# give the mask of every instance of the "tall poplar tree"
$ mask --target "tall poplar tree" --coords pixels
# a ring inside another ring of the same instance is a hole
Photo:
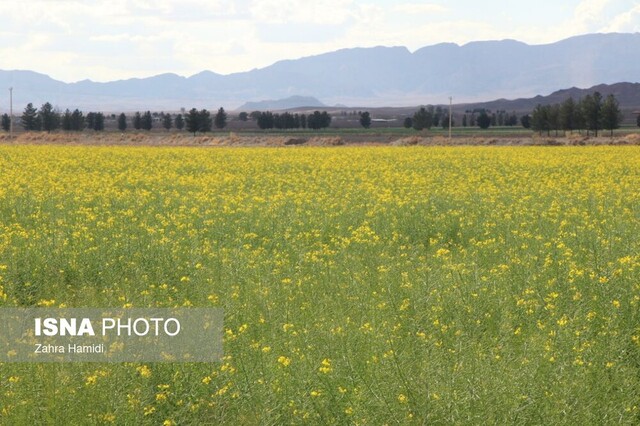
[[[37,108],[34,107],[32,103],[28,103],[23,112],[21,119],[21,124],[25,131],[33,131],[40,130],[40,127],[38,117]]]
[[[42,105],[38,114],[39,120],[41,124],[41,129],[49,133],[59,128],[60,122],[60,116],[54,109],[52,105],[48,101]]]
[[[370,128],[371,124],[371,117],[369,112],[365,111],[360,113],[360,117],[359,121],[361,126],[366,129]]]
[[[153,125],[153,120],[152,115],[150,111],[146,111],[142,116],[141,124],[141,128],[145,130],[149,131],[152,129]]]
[[[185,124],[184,119],[182,114],[179,114],[175,117],[174,122],[176,129],[180,131],[184,129]]]
[[[185,118],[186,130],[191,133],[195,135],[200,129],[200,113],[196,108],[192,108],[186,115]]]
[[[162,116],[162,124],[164,128],[168,131],[172,128],[173,122],[171,115],[172,114],[167,113]]]
[[[602,105],[601,112],[601,117],[602,128],[605,129],[610,130],[610,136],[613,136],[613,130],[619,128],[623,118],[618,102],[614,95],[610,93],[604,101]]]
[[[121,113],[118,117],[118,129],[122,132],[124,132],[126,130],[127,126],[127,122],[126,115],[123,113]]]
[[[133,118],[133,126],[135,130],[140,130],[142,127],[142,117],[140,113],[141,112],[136,112]]]
[[[202,132],[206,132],[211,131],[212,125],[212,121],[211,117],[210,112],[205,109],[203,109],[198,113],[199,117],[198,118],[199,126],[198,130]]]
[[[225,128],[226,127],[227,121],[227,114],[224,109],[224,108],[220,107],[214,118],[214,123],[216,128],[221,129]]]
[[[594,95],[588,95],[582,100],[581,105],[582,112],[587,129],[593,131],[596,137],[598,136],[598,130],[601,129],[601,121],[602,95],[598,92],[594,92]]]
[[[10,128],[10,119],[9,115],[5,113],[5,114],[2,115],[1,121],[1,125],[2,129],[6,132],[9,132]]]

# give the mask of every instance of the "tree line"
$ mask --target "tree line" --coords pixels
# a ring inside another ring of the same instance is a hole
[[[572,97],[553,105],[537,105],[531,114],[524,114],[518,118],[515,112],[509,113],[503,110],[493,112],[480,108],[465,111],[461,118],[463,127],[476,126],[485,129],[494,126],[515,126],[519,123],[525,128],[542,133],[582,131],[593,132],[596,137],[601,130],[609,130],[612,135],[613,130],[620,127],[623,117],[618,102],[614,95],[610,95],[605,98],[597,91],[576,101]],[[20,117],[20,123],[25,131],[82,131],[86,129],[100,131],[105,130],[105,121],[110,120],[122,133],[131,126],[136,130],[150,130],[156,126],[168,130],[175,128],[180,131],[185,129],[192,134],[208,132],[213,128],[222,129],[228,125],[228,115],[222,106],[214,115],[205,109],[192,108],[189,112],[174,115],[166,113],[137,112],[131,116],[123,114],[106,116],[101,112],[90,112],[85,114],[78,109],[61,112],[46,101],[39,109],[28,103]],[[237,116],[240,121],[254,120],[260,129],[321,129],[329,127],[333,117],[325,111],[316,111],[308,115],[288,112],[278,113],[267,111],[254,111],[249,114],[243,111]],[[449,125],[448,109],[439,106],[422,106],[411,116],[404,119],[404,127],[419,130],[441,126],[445,130]],[[361,127],[370,128],[372,121],[369,111],[353,111],[352,115],[358,116]],[[0,117],[0,125],[6,132],[10,127],[10,118],[6,113]],[[640,128],[640,114],[636,121]],[[451,119],[451,125],[456,126],[455,120]]]
[[[614,129],[619,128],[623,118],[618,102],[614,95],[610,95],[605,98],[597,91],[577,101],[570,97],[561,103],[550,105],[537,105],[531,114],[522,115],[519,120],[515,112],[509,113],[503,110],[492,113],[485,109],[466,110],[462,118],[462,127],[475,126],[486,129],[492,126],[516,126],[519,121],[523,128],[529,128],[541,134],[546,131],[549,136],[552,130],[557,134],[559,130],[572,132],[586,130],[598,137],[598,132],[604,129],[609,130],[612,136]],[[417,110],[411,117],[406,117],[404,121],[404,127],[417,130],[430,129],[440,124],[443,128],[448,128],[449,124],[448,110],[430,105]],[[640,114],[637,119],[637,124],[640,128]]]
[[[462,127],[473,127],[477,126],[482,129],[486,129],[492,126],[517,126],[519,121],[516,112],[508,113],[503,110],[492,112],[483,108],[475,108],[477,109],[465,111],[462,117]],[[444,129],[449,128],[449,112],[440,106],[436,107],[430,105],[422,108],[415,112],[413,116],[405,118],[403,124],[405,128],[413,128],[417,130],[429,129],[440,126]],[[452,127],[456,125],[454,118],[452,116],[451,123]]]
[[[255,111],[248,115],[255,120],[259,128],[264,130],[267,129],[305,129],[307,128],[316,130],[329,127],[332,120],[331,116],[325,111],[316,111],[312,114],[293,114],[286,112],[281,114],[268,111],[263,112]]]
[[[412,117],[406,117],[403,124],[405,128],[413,128],[419,131],[425,129],[429,130],[433,127],[438,127],[441,123],[443,128],[448,128],[449,124],[449,113],[441,107],[435,107],[432,105],[428,105],[430,106],[422,107],[417,111],[416,111]],[[453,119],[452,121],[452,127],[453,125]]]
[[[130,119],[123,113],[111,116],[116,122],[118,130],[125,132],[130,125],[136,130],[145,130],[150,131],[158,122],[162,128],[169,130],[174,127],[178,130],[186,129],[189,133],[208,132],[213,128],[222,129],[228,125],[228,115],[222,106],[213,116],[208,110],[193,108],[185,114],[172,115],[163,113],[137,112]],[[90,112],[85,115],[78,109],[72,111],[68,109],[61,113],[53,107],[51,103],[47,102],[38,109],[31,102],[26,106],[20,118],[21,125],[25,131],[45,131],[49,132],[61,129],[65,131],[82,131],[86,129],[98,131],[104,130],[105,122],[105,115],[101,112]],[[253,118],[261,129],[290,129],[299,128],[320,129],[329,127],[332,119],[326,111],[321,112],[317,111],[310,115],[285,113],[281,114],[266,112],[255,111],[250,114],[244,112],[239,115],[240,121],[247,121],[249,117]],[[5,113],[1,119],[2,128],[8,131],[10,126],[10,117]],[[371,120],[368,112],[361,115],[361,124],[365,127],[369,127]]]
[[[105,128],[105,114],[101,112],[90,112],[85,115],[79,108],[72,111],[66,109],[63,113],[57,110],[47,101],[39,109],[28,103],[20,117],[20,123],[25,131],[43,131],[50,132],[60,129],[64,131],[82,131],[86,129],[102,132]],[[226,127],[228,118],[226,111],[221,107],[213,117],[206,109],[198,110],[194,108],[184,115],[180,114],[173,116],[167,113],[136,112],[131,119],[131,125],[136,130],[145,130],[150,131],[154,126],[154,122],[158,122],[164,129],[169,130],[174,127],[179,130],[185,129],[193,133],[210,131],[213,125],[219,129]],[[123,132],[129,127],[129,121],[127,115],[122,113],[116,117],[114,113],[111,117],[116,121],[117,129]],[[5,131],[9,131],[10,125],[10,118],[7,114],[3,114],[0,120],[0,125]]]
[[[72,112],[68,109],[63,113],[56,111],[50,103],[46,102],[40,109],[35,108],[31,102],[25,108],[20,118],[21,126],[27,131],[44,131],[49,132],[61,129],[67,131],[81,131],[87,128],[98,131],[104,130],[105,115],[100,112],[90,112],[85,116],[80,110],[76,109]]]
[[[612,94],[603,99],[602,95],[597,91],[577,101],[571,97],[562,102],[551,105],[537,105],[532,114],[531,121],[531,128],[541,134],[545,131],[548,136],[552,130],[557,135],[559,130],[572,132],[585,130],[593,133],[597,138],[599,130],[610,130],[610,135],[613,136],[613,130],[619,128],[623,118],[617,99]],[[640,127],[640,115],[637,123]]]

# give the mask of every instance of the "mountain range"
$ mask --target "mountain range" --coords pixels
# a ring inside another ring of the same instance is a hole
[[[14,109],[21,110],[29,101],[38,106],[47,101],[61,109],[76,108],[109,111],[132,111],[146,109],[171,111],[193,107],[215,109],[221,106],[231,110],[245,103],[296,96],[317,98],[326,105],[343,104],[354,106],[403,106],[447,102],[450,95],[457,104],[501,98],[513,99],[550,93],[561,88],[583,87],[621,82],[638,82],[640,78],[640,33],[585,34],[546,45],[530,45],[512,40],[472,42],[461,46],[449,42],[425,47],[412,52],[404,47],[351,48],[294,60],[283,60],[264,68],[226,75],[205,71],[189,77],[168,74],[102,83],[86,80],[73,83],[65,83],[32,71],[0,71],[0,87],[14,87]],[[0,109],[8,110],[8,102],[1,101]]]
[[[613,94],[623,110],[632,111],[640,110],[640,83],[622,82],[608,85],[602,84],[584,89],[575,87],[559,90],[545,96],[540,95],[530,98],[523,98],[510,100],[504,99],[498,99],[493,101],[476,103],[468,105],[459,105],[458,110],[463,108],[472,109],[482,108],[494,111],[497,110],[514,111],[522,113],[532,111],[539,104],[544,105],[561,103],[570,97],[577,101],[594,92],[599,92],[603,98]]]
[[[315,98],[310,96],[291,96],[283,99],[273,100],[253,101],[247,102],[238,108],[238,110],[247,111],[262,111],[271,110],[273,111],[290,109],[302,107],[322,108],[327,106]]]

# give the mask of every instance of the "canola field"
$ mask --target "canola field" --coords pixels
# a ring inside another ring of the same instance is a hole
[[[224,307],[224,359],[217,364],[130,363],[0,364],[0,424],[361,424],[639,424],[640,418],[640,153],[639,147],[507,147],[425,148],[348,147],[299,149],[22,146],[0,146],[0,307]]]

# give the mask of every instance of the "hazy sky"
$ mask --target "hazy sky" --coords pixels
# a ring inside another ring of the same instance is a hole
[[[269,65],[280,59],[292,59],[349,47],[406,45],[412,51],[424,46],[444,42],[463,44],[469,41],[510,38],[533,44],[549,43],[575,35],[594,32],[640,32],[640,0],[540,0],[532,1],[464,0],[397,1],[383,0],[26,0],[0,0],[0,70],[28,69],[48,74],[57,79],[68,82],[89,79],[99,81],[148,76],[169,72],[188,76],[206,69],[225,74]]]

